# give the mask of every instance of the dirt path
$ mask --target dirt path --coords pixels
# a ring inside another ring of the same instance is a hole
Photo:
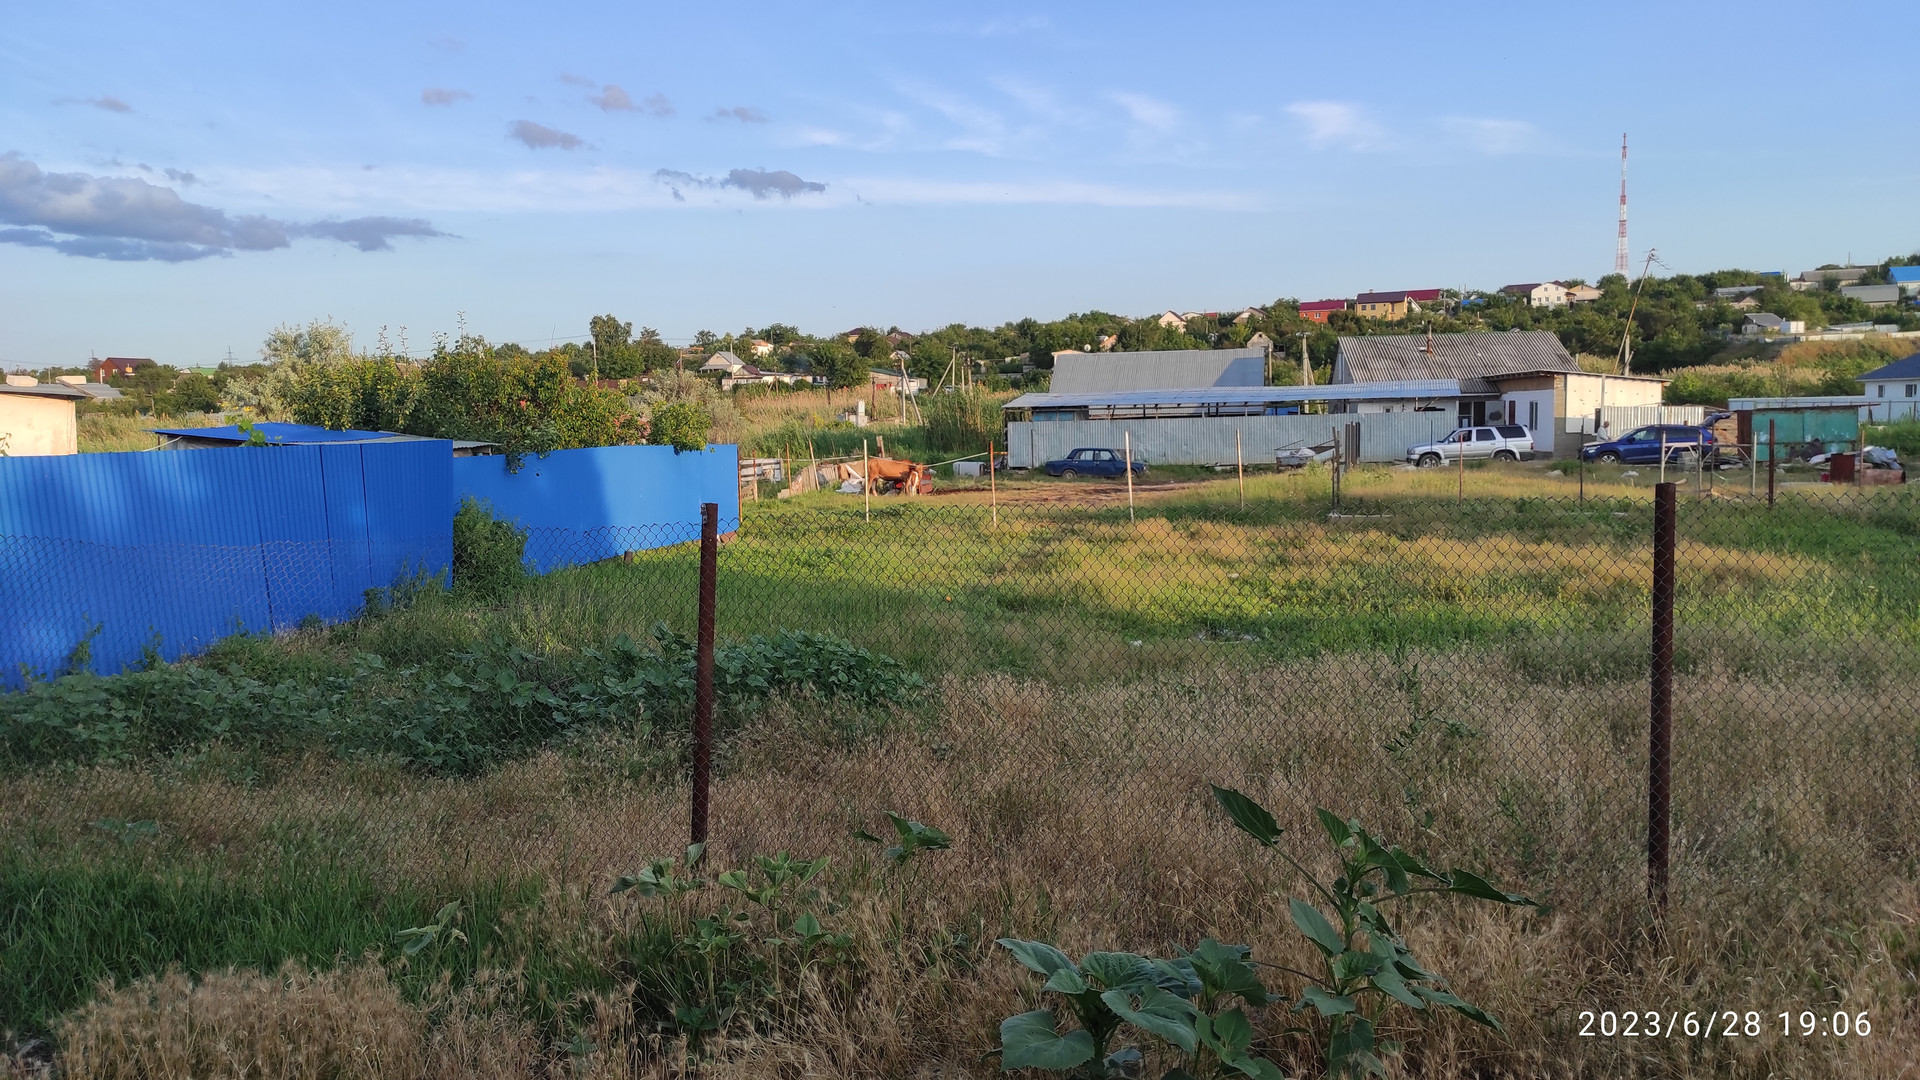
[[[1043,482],[1027,481],[1004,481],[998,491],[998,502],[1003,505],[1107,505],[1126,502],[1127,488],[1124,482],[1060,480]],[[1204,480],[1179,480],[1162,482],[1136,481],[1134,488],[1136,500],[1197,488],[1212,482]],[[948,502],[986,504],[989,500],[989,491],[984,488],[954,488],[937,485],[930,497]]]

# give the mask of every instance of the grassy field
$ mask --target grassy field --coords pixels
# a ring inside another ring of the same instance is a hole
[[[1243,510],[1235,481],[1182,477],[1138,491],[1136,517],[1099,484],[1007,483],[999,521],[975,493],[863,504],[830,494],[754,505],[720,556],[724,702],[707,885],[671,899],[607,894],[615,878],[682,847],[688,803],[675,641],[647,652],[654,624],[691,629],[694,559],[684,546],[556,573],[488,601],[436,594],[342,627],[225,643],[186,677],[159,672],[45,685],[48,718],[106,703],[80,745],[122,747],[116,754],[29,760],[18,708],[0,790],[0,1027],[55,1049],[70,1076],[655,1076],[697,1070],[715,1076],[988,1076],[999,1019],[1034,1006],[1035,987],[991,940],[1008,935],[1165,954],[1209,934],[1251,945],[1256,959],[1297,967],[1311,959],[1283,902],[1303,888],[1211,811],[1206,784],[1234,785],[1273,807],[1298,855],[1319,867],[1311,808],[1327,805],[1436,860],[1474,867],[1553,906],[1533,915],[1426,900],[1403,926],[1420,954],[1508,1030],[1397,1014],[1395,1076],[1893,1076],[1920,1055],[1914,789],[1920,713],[1908,672],[1920,629],[1920,507],[1902,491],[1849,500],[1790,486],[1774,510],[1724,490],[1682,503],[1672,908],[1652,918],[1643,882],[1649,492],[1642,477],[1555,476],[1547,470],[1473,469],[1455,508],[1455,475],[1370,469],[1348,478],[1342,516],[1328,518],[1325,474],[1251,477]],[[1765,1020],[1754,1038],[1583,1039],[1582,1009],[1753,1010]],[[833,861],[783,914],[710,879],[780,850]],[[954,845],[896,871],[851,832],[885,828],[884,809],[947,829]],[[1320,1075],[1313,1049],[1276,1007],[1257,1019],[1262,1049],[1293,1074]],[[1869,1012],[1871,1038],[1781,1038],[1778,1012]],[[827,632],[877,655],[809,667],[818,645],[751,646],[779,629]],[[459,767],[384,732],[444,742],[459,716],[490,752]],[[427,925],[454,900],[453,929],[408,955],[401,931]],[[827,935],[803,957],[788,943],[803,907]]]
[[[156,426],[187,427],[216,426],[220,421],[197,414],[185,419],[162,417],[121,415],[105,412],[89,412],[78,418],[78,448],[80,453],[143,451],[155,449],[157,438],[148,429]]]

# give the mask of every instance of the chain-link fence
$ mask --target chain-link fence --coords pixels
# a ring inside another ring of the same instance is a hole
[[[1311,862],[1315,806],[1353,817],[1438,862],[1474,867],[1591,922],[1579,987],[1642,985],[1608,967],[1647,910],[1657,516],[1651,489],[1543,497],[1384,494],[1357,482],[1338,495],[1221,497],[1218,485],[1131,505],[1118,485],[1014,493],[758,504],[717,529],[715,720],[708,859],[718,868],[781,849],[856,863],[886,810],[945,830],[953,847],[927,870],[950,904],[994,909],[968,940],[1016,931],[1086,945],[1168,948],[1206,931],[1255,937],[1270,879],[1212,802],[1209,784],[1239,789],[1268,806]],[[0,834],[11,851],[53,861],[90,846],[163,875],[208,866],[279,882],[296,864],[353,868],[286,879],[287,896],[340,893],[422,922],[445,895],[469,896],[481,921],[537,879],[591,923],[612,879],[687,844],[700,546],[693,526],[597,532],[570,558],[564,536],[528,538],[544,561],[575,563],[502,598],[431,597],[316,634],[235,641],[179,677],[124,694],[98,686],[13,695]],[[1765,949],[1870,910],[1912,874],[1920,816],[1920,685],[1912,677],[1920,608],[1920,505],[1906,490],[1789,489],[1776,498],[1684,485],[1674,507],[1669,888],[1675,909],[1731,930],[1705,961],[1737,974],[1766,968]],[[1553,1039],[1558,1005],[1534,1016],[1496,996],[1525,1041]],[[202,954],[158,946],[129,970],[159,970]],[[518,930],[466,926],[508,956]]]

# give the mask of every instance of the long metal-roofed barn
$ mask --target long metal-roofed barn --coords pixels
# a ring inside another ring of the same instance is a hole
[[[1130,443],[1135,459],[1154,464],[1221,465],[1241,459],[1254,463],[1273,461],[1276,452],[1327,443],[1336,420],[1306,413],[1312,405],[1372,399],[1384,390],[1406,397],[1454,400],[1460,393],[1456,380],[1415,380],[1390,387],[1266,386],[1267,350],[1259,348],[1058,355],[1049,392],[1024,394],[1007,403],[1009,463],[1015,467],[1034,467],[1081,447],[1120,449]],[[1408,446],[1451,431],[1452,415],[1374,416],[1361,423],[1363,460],[1401,460]]]
[[[1628,406],[1659,405],[1667,380],[1646,376],[1620,375],[1585,371],[1550,331],[1511,331],[1507,332],[1342,336],[1332,376],[1334,386],[1374,387],[1375,393],[1332,406],[1335,412],[1363,413],[1443,412],[1458,426],[1517,423],[1530,429],[1541,456],[1574,455],[1589,435],[1603,435],[1601,410]],[[1397,384],[1430,379],[1453,379],[1459,390],[1452,397],[1402,398],[1388,391]]]
[[[1050,388],[1053,393],[1098,393],[1210,387],[1262,387],[1266,376],[1267,349],[1261,348],[1211,350],[1174,350],[1121,353],[1056,353]]]

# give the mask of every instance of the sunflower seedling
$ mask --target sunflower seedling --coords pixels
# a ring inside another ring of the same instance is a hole
[[[1501,1031],[1496,1018],[1450,992],[1446,980],[1419,963],[1385,912],[1386,905],[1418,894],[1446,893],[1515,906],[1543,907],[1536,901],[1504,891],[1467,870],[1434,871],[1397,845],[1389,847],[1366,831],[1357,819],[1345,820],[1321,808],[1316,812],[1341,864],[1340,874],[1330,883],[1323,883],[1277,845],[1283,832],[1266,809],[1238,791],[1212,786],[1213,794],[1234,825],[1281,858],[1318,894],[1327,910],[1296,898],[1288,905],[1293,923],[1322,956],[1320,973],[1293,971],[1308,982],[1292,1011],[1313,1010],[1328,1023],[1330,1032],[1326,1055],[1330,1075],[1340,1078],[1387,1075],[1381,1055],[1396,1052],[1396,1044],[1375,1042],[1378,1022],[1396,1003],[1426,1013],[1433,1005],[1451,1009],[1473,1021]]]

